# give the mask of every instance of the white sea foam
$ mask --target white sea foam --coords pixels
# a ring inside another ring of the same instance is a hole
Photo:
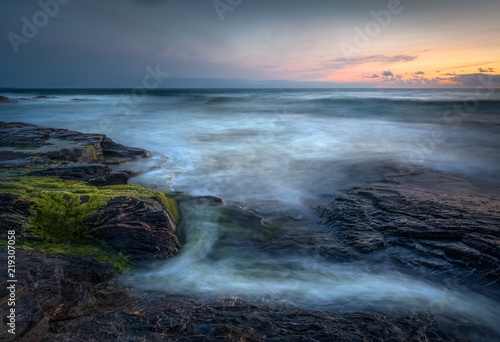
[[[133,179],[136,183],[166,189],[185,191],[195,195],[214,195],[263,214],[292,209],[300,217],[312,203],[318,204],[341,190],[379,179],[385,166],[411,163],[448,172],[458,172],[492,184],[500,169],[498,103],[481,102],[478,109],[463,117],[459,124],[445,120],[443,114],[475,93],[466,90],[448,91],[420,90],[413,91],[297,90],[210,90],[172,91],[165,90],[150,94],[133,105],[126,114],[116,110],[121,95],[98,92],[53,94],[57,99],[22,100],[17,104],[4,104],[0,109],[0,120],[28,122],[45,126],[67,128],[80,131],[106,134],[118,143],[145,148],[169,156],[168,166]],[[338,264],[314,257],[300,258],[296,255],[272,258],[254,251],[250,255],[241,250],[225,249],[218,245],[221,232],[213,213],[205,207],[206,212],[192,212],[185,217],[186,242],[179,255],[147,273],[133,274],[127,279],[135,286],[197,296],[238,296],[289,302],[306,307],[324,306],[354,310],[364,307],[413,310],[429,310],[433,307],[443,307],[450,314],[493,326],[499,313],[494,304],[482,296],[412,278],[389,269],[365,270],[363,264]],[[4,93],[11,98],[34,96],[36,92],[24,93]],[[97,101],[75,102],[71,98],[91,98]],[[446,138],[435,141],[435,132],[441,133]],[[499,99],[496,93],[488,99]]]

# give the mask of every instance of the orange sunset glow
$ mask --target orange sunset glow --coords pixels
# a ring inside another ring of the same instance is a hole
[[[478,78],[487,77],[495,87],[500,86],[500,2],[491,0],[465,1],[360,0],[349,2],[319,0],[311,4],[301,1],[230,0],[237,6],[224,4],[222,0],[204,2],[195,0],[189,2],[158,0],[131,0],[123,4],[115,0],[109,0],[99,4],[94,1],[88,4],[76,2],[64,8],[55,20],[42,27],[34,26],[33,18],[14,6],[10,15],[0,23],[5,33],[0,60],[7,67],[0,80],[0,86],[28,85],[32,79],[23,64],[23,55],[37,56],[35,73],[44,77],[35,82],[43,86],[91,86],[99,78],[109,86],[135,85],[126,75],[140,77],[142,70],[136,66],[156,62],[168,66],[171,85],[219,87],[232,86],[249,87],[474,87],[481,83]],[[68,61],[78,61],[82,66],[76,71]],[[92,58],[86,58],[82,51],[93,51]],[[140,6],[143,2],[151,6]]]

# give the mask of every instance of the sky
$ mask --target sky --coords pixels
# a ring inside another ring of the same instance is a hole
[[[0,16],[0,87],[58,87],[62,88],[109,87],[127,88],[142,85],[148,74],[150,83],[162,87],[367,87],[371,88],[424,87],[476,87],[486,80],[500,88],[500,0],[352,0],[348,1],[326,0],[81,0],[3,0]]]

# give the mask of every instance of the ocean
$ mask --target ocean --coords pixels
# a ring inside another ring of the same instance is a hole
[[[330,90],[232,89],[154,90],[144,94],[123,89],[47,90],[2,90],[0,94],[13,98],[30,98],[15,105],[3,105],[0,110],[0,121],[22,121],[44,126],[66,128],[85,132],[105,134],[120,143],[144,148],[168,158],[168,167],[144,177],[140,182],[148,182],[197,195],[212,195],[251,206],[251,202],[274,201],[298,206],[336,194],[340,190],[379,178],[383,168],[388,165],[417,165],[442,171],[462,174],[482,180],[495,182],[500,165],[499,141],[500,123],[500,94],[489,89],[475,90],[360,90]],[[35,96],[56,96],[52,98],[32,99]]]
[[[320,205],[326,205],[351,188],[379,180],[389,172],[401,172],[416,169],[432,170],[461,177],[492,194],[500,193],[500,93],[485,87],[473,89],[161,89],[146,92],[136,89],[0,89],[0,95],[21,100],[17,103],[0,105],[0,120],[26,122],[42,126],[105,134],[116,142],[153,151],[154,159],[140,162],[156,168],[135,178],[130,182],[168,192],[176,191],[198,196],[218,196],[229,206],[243,209],[296,234],[306,234],[324,230],[314,209]],[[175,294],[187,294],[197,297],[241,297],[249,300],[285,303],[311,308],[341,307],[344,312],[365,309],[414,311],[425,310],[438,299],[446,296],[456,298],[446,311],[464,319],[475,319],[492,327],[499,320],[498,304],[482,294],[458,287],[449,287],[404,273],[392,266],[369,268],[366,260],[340,263],[317,256],[301,254],[301,246],[271,255],[245,240],[263,239],[244,230],[253,229],[245,225],[221,226],[217,210],[209,206],[184,209],[185,217],[181,226],[183,239],[180,254],[173,259],[127,276],[124,280],[140,289],[153,289]]]

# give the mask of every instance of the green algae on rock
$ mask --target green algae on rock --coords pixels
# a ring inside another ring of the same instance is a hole
[[[101,134],[94,134],[44,127],[18,122],[8,123],[0,121],[0,200],[2,205],[0,212],[0,229],[15,229],[18,235],[17,247],[42,250],[49,253],[60,253],[91,257],[97,260],[110,263],[120,270],[126,269],[134,262],[160,260],[174,255],[179,248],[175,232],[178,215],[177,203],[160,192],[126,184],[134,170],[114,170],[106,165],[116,165],[151,157],[151,152],[118,144]]]
[[[160,202],[164,207],[173,221],[177,222],[178,216],[177,205],[174,199],[168,198],[162,193],[135,185],[119,185],[100,187],[90,186],[78,181],[62,180],[53,176],[36,177],[23,176],[12,178],[0,179],[0,193],[16,195],[34,201],[31,209],[32,215],[26,220],[30,227],[23,232],[27,239],[18,242],[17,247],[43,250],[50,253],[61,253],[92,257],[100,261],[104,261],[112,264],[119,270],[127,269],[130,265],[128,256],[121,254],[105,243],[93,237],[88,231],[88,226],[84,223],[84,219],[106,206],[111,199],[121,197],[132,198],[150,205]]]

